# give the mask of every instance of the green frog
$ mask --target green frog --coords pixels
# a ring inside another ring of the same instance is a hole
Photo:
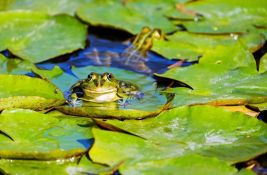
[[[79,81],[71,87],[70,92],[71,93],[70,98],[71,98],[70,103],[74,106],[80,105],[80,104],[76,102],[90,102],[90,105],[107,104],[115,104],[112,102],[115,102],[121,100],[125,103],[127,99],[135,98],[139,98],[141,94],[139,90],[139,87],[129,82],[118,80],[115,78],[113,74],[109,73],[98,74],[98,73],[93,72],[89,74],[87,78]]]
[[[140,33],[136,36],[131,45],[127,48],[120,54],[112,52],[98,53],[97,49],[95,47],[93,53],[87,54],[86,57],[93,60],[94,63],[98,65],[110,66],[111,64],[115,62],[115,63],[139,72],[150,73],[152,72],[148,66],[146,64],[147,60],[148,62],[147,55],[148,51],[152,48],[154,40],[158,40],[163,39],[165,38],[163,34],[160,29],[151,29],[148,27],[143,27]]]

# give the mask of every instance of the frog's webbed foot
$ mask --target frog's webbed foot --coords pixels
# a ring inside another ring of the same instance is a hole
[[[118,101],[119,105],[120,106],[124,108],[126,108],[126,106],[128,106],[130,104],[129,99],[125,98],[127,99],[121,99]]]
[[[82,100],[79,100],[77,94],[75,93],[71,94],[66,94],[66,102],[70,105],[68,106],[74,107],[78,107],[82,106],[83,102],[82,104]]]
[[[82,100],[74,99],[68,101],[66,102],[70,105],[68,106],[75,107],[81,107],[83,104]]]

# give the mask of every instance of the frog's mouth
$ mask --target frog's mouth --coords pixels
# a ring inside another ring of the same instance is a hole
[[[96,88],[95,90],[89,89],[87,89],[83,90],[87,93],[92,94],[104,94],[117,92],[117,89],[115,88],[105,89],[107,88]]]

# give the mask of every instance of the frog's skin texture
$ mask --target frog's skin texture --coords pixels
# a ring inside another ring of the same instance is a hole
[[[135,38],[131,45],[127,48],[120,54],[112,52],[99,53],[95,47],[94,52],[87,55],[86,56],[86,57],[92,60],[97,65],[105,66],[109,66],[113,63],[115,63],[138,72],[147,73],[152,73],[151,68],[147,67],[146,63],[148,60],[147,56],[147,52],[152,48],[153,44],[153,40],[155,40],[164,39],[164,35],[162,33],[160,29],[151,29],[148,27],[143,27],[141,31]]]
[[[125,101],[126,99],[138,97],[140,93],[138,86],[135,85],[129,82],[118,80],[110,73],[106,73],[100,74],[93,72],[89,74],[87,78],[79,81],[71,87],[71,101],[70,103],[74,106],[79,106],[79,101],[88,102],[98,103],[99,104],[104,103],[109,104],[107,103],[114,102],[120,100]]]

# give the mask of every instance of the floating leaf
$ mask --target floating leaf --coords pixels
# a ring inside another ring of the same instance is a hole
[[[66,158],[80,155],[85,152],[88,147],[81,144],[91,138],[90,129],[78,125],[90,124],[92,122],[85,118],[78,118],[61,115],[43,114],[29,110],[17,109],[12,110],[6,110],[1,113],[0,128],[14,139],[13,141],[1,135],[0,136],[1,143],[0,148],[0,158],[36,159],[49,160],[51,159]]]
[[[161,3],[151,3],[139,1],[140,2],[129,2],[124,5],[120,2],[116,1],[107,1],[103,3],[96,2],[87,4],[78,9],[77,14],[80,18],[89,23],[93,25],[98,25],[118,28],[123,29],[132,33],[138,33],[144,26],[148,26],[152,28],[159,28],[166,32],[174,31],[177,28],[165,17],[164,17],[160,11],[161,7]]]
[[[78,162],[78,160],[76,159],[71,158],[71,159],[47,161],[25,160],[17,160],[1,159],[0,161],[0,165],[4,172],[8,174],[18,174],[29,175],[36,174],[40,175],[53,174],[59,174],[63,175],[76,174],[81,174],[86,173],[95,174],[104,173],[108,174],[111,170],[110,169],[112,168],[102,165],[96,164],[92,162],[85,157],[81,157],[83,158]]]
[[[56,77],[62,74],[63,72],[59,66],[55,66],[54,68],[50,70],[46,70],[38,69],[34,64],[29,62],[25,60],[15,59],[9,59],[0,54],[0,68],[1,66],[0,73],[3,74],[26,74],[32,72],[36,73],[41,76],[46,78],[51,79],[54,77]]]
[[[120,170],[121,173],[126,174],[142,174],[146,175],[163,174],[174,174],[176,173],[180,175],[185,175],[192,174],[196,175],[213,174],[218,174],[225,175],[227,174],[232,175],[236,172],[235,168],[230,166],[224,162],[222,161],[218,161],[217,159],[204,157],[197,155],[190,155],[188,156],[184,156],[177,158],[172,158],[152,161],[144,162],[140,162],[133,165],[127,166],[128,165],[123,166]]]
[[[253,52],[263,45],[265,41],[265,37],[261,34],[257,32],[253,33],[249,33],[241,35],[233,34],[232,35],[228,34],[215,35],[203,34],[196,34],[183,31],[184,32],[176,32],[175,34],[168,36],[168,41],[160,40],[155,40],[153,47],[153,50],[162,55],[168,58],[176,58],[185,59],[191,61],[198,60],[199,57],[210,51],[214,49],[219,45],[230,46],[237,47],[233,46],[239,42],[240,42],[247,48],[252,52]]]
[[[58,1],[50,0],[43,1],[27,0],[11,0],[13,1],[7,0],[3,0],[0,2],[6,2],[5,8],[3,9],[8,10],[18,10],[16,9],[25,10],[29,10],[43,12],[47,13],[51,15],[66,13],[67,14],[74,15],[77,8],[83,4],[90,1],[91,0],[74,0],[76,1],[70,0],[56,0]]]
[[[0,12],[0,50],[8,49],[14,54],[22,58],[31,62],[39,62],[64,54],[69,53],[80,48],[84,48],[86,37],[86,27],[77,20],[72,17],[66,15],[50,16],[43,13],[24,11],[9,11],[5,12]]]
[[[184,106],[160,113],[157,117],[144,120],[127,120],[123,121],[113,120],[108,120],[107,123],[122,129],[136,136],[116,132],[104,131],[97,129],[93,129],[93,133],[95,142],[89,153],[93,161],[104,163],[111,165],[122,161],[127,162],[134,163],[142,161],[158,160],[168,158],[174,158],[196,153],[207,156],[214,157],[224,160],[230,163],[244,161],[263,153],[267,152],[267,128],[266,124],[256,119],[239,112],[230,112],[223,109],[210,106]]]
[[[182,81],[191,86],[194,90],[178,88],[168,91],[176,94],[174,101],[175,105],[180,106],[185,105],[209,103],[215,105],[242,105],[257,103],[263,103],[267,101],[267,94],[266,83],[267,72],[260,74],[256,71],[255,62],[251,54],[240,46],[236,45],[233,47],[226,47],[218,46],[212,51],[208,53],[202,58],[200,59],[199,64],[196,64],[189,67],[179,68],[172,69],[161,75],[160,76]]]
[[[62,92],[55,86],[51,83],[45,80],[37,78],[34,78],[22,75],[0,75],[0,110],[11,108],[28,108],[38,110],[40,110],[61,104],[65,102]]]
[[[191,32],[202,33],[234,33],[245,32],[250,29],[254,29],[255,26],[267,26],[266,20],[267,12],[267,1],[263,0],[248,1],[238,0],[233,1],[229,0],[204,0],[202,1],[198,1],[191,3],[186,4],[185,7],[187,10],[191,10],[195,12],[203,15],[205,19],[202,21],[195,21],[185,22],[184,24],[187,30]]]

